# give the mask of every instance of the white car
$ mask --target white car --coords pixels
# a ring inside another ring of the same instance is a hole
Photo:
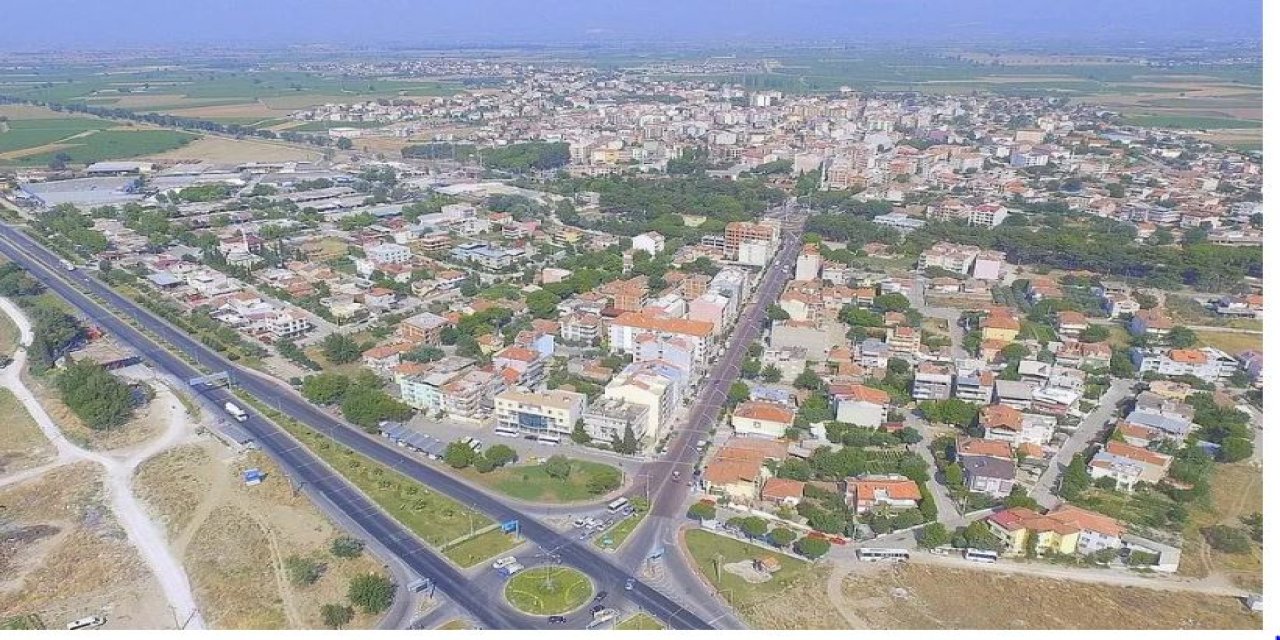
[[[103,616],[93,615],[73,621],[67,624],[67,630],[81,630],[99,627],[105,624],[106,620]]]
[[[507,556],[495,561],[492,566],[496,570],[500,570],[504,568],[517,563],[517,559],[512,556]]]

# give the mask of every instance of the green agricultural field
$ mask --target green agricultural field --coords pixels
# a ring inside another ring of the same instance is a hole
[[[587,603],[594,593],[594,588],[589,578],[580,571],[562,566],[536,567],[523,570],[511,578],[506,585],[505,595],[509,603],[518,610],[533,615],[547,615],[562,614],[577,609]]]
[[[1202,116],[1164,115],[1155,115],[1141,114],[1124,117],[1125,122],[1131,125],[1161,128],[1199,130],[1234,129],[1250,129],[1261,128],[1263,122],[1255,120]]]
[[[129,158],[159,153],[178,148],[198,138],[200,136],[183,132],[168,130],[145,130],[133,131],[113,130],[111,131],[99,131],[68,142],[68,146],[62,149],[17,158],[18,163],[30,165],[40,165],[49,163],[55,154],[62,153],[70,156],[72,163],[87,164],[107,160]]]
[[[93,118],[69,117],[62,118],[11,120],[0,126],[0,153],[7,153],[54,143],[72,136],[86,132],[113,127],[115,123]]]

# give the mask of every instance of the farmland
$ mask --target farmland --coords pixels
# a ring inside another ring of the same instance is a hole
[[[59,153],[67,155],[72,163],[87,164],[111,159],[130,158],[160,153],[179,148],[199,137],[195,135],[183,132],[158,129],[143,130],[116,130],[100,131],[69,141],[60,150],[21,156],[17,161],[23,164],[34,165],[48,164]]]

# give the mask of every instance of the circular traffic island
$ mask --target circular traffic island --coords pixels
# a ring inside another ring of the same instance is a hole
[[[588,576],[577,570],[561,566],[544,566],[525,569],[512,576],[505,586],[505,597],[509,604],[517,610],[527,614],[538,616],[561,614],[576,610],[586,604],[594,595],[594,587]]]

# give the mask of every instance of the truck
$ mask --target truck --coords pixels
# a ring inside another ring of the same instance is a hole
[[[224,403],[224,410],[239,422],[243,422],[247,420],[248,416],[246,412],[236,404],[230,402]]]
[[[77,267],[67,259],[60,259],[61,266],[68,271],[74,271]]]

